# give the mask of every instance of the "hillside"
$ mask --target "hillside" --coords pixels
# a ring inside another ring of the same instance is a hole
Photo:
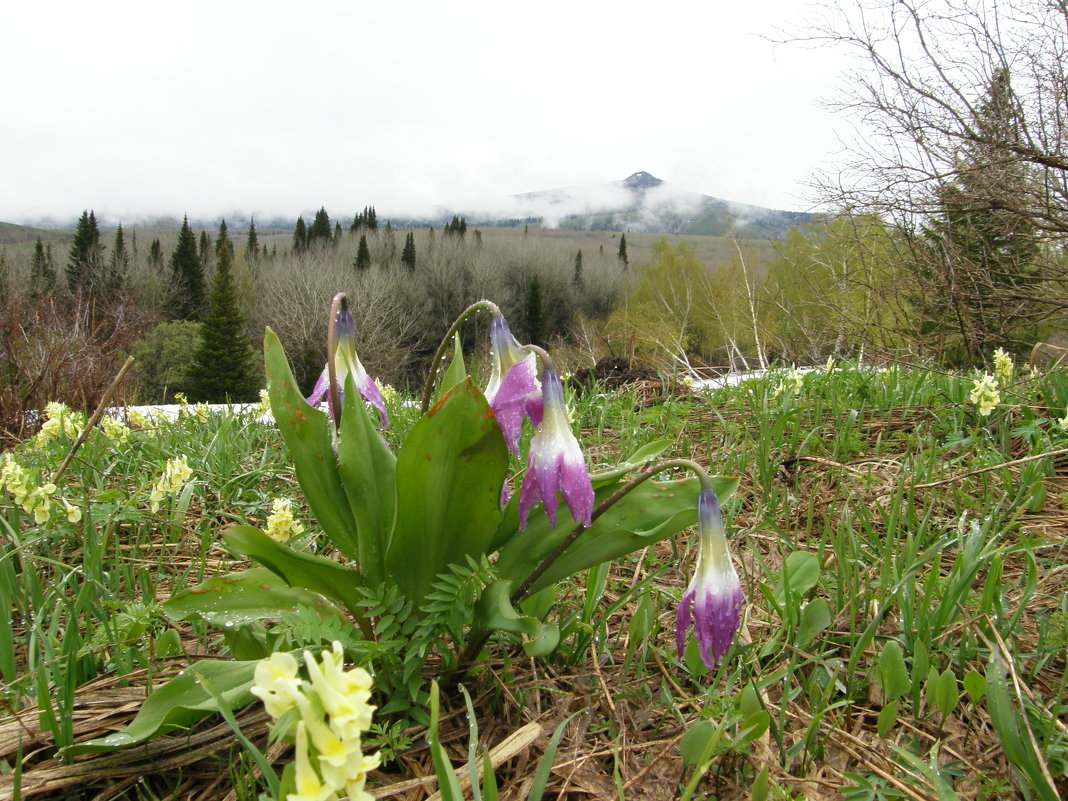
[[[73,236],[72,232],[42,229],[8,223],[0,221],[0,245],[11,244],[26,244],[35,242],[39,235],[44,243],[52,242],[69,243]]]

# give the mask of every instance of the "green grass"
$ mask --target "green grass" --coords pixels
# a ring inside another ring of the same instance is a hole
[[[988,419],[979,417],[967,398],[972,380],[920,369],[838,370],[806,374],[801,391],[775,394],[781,375],[707,393],[656,398],[625,391],[572,396],[576,425],[593,464],[608,464],[656,438],[675,442],[668,455],[694,457],[716,473],[741,476],[741,486],[724,510],[746,596],[744,627],[726,663],[711,676],[692,650],[680,661],[675,654],[673,613],[695,555],[689,538],[668,542],[526,604],[557,619],[566,636],[557,654],[540,668],[502,639],[493,644],[486,671],[468,679],[485,685],[475,708],[483,734],[550,713],[581,687],[599,700],[585,729],[557,755],[583,753],[617,795],[633,798],[644,781],[670,782],[673,797],[731,797],[764,785],[769,798],[802,798],[814,788],[849,799],[1055,797],[1046,776],[1065,787],[1068,629],[1065,546],[1068,529],[1068,456],[1042,456],[1068,448],[1068,434],[1057,425],[1068,404],[1068,382],[1062,372],[1019,380]],[[157,606],[172,591],[228,569],[233,558],[217,547],[219,528],[233,522],[263,523],[274,496],[302,499],[275,432],[240,415],[186,416],[131,435],[123,447],[94,434],[72,463],[55,492],[81,507],[82,521],[72,524],[59,514],[40,526],[4,496],[0,507],[0,664],[0,700],[9,715],[32,709],[54,747],[72,742],[83,687],[106,676],[144,684],[173,664],[174,653],[224,653],[213,636],[169,622]],[[191,482],[152,513],[147,499],[167,460],[182,453],[194,470]],[[71,443],[59,439],[38,450],[23,445],[11,455],[44,478],[52,475]],[[0,756],[26,776],[49,762],[47,749],[22,766],[19,743],[0,743]],[[245,757],[224,782],[251,799],[260,788]],[[412,410],[393,402],[391,442],[415,420]],[[391,731],[399,749],[425,733]]]

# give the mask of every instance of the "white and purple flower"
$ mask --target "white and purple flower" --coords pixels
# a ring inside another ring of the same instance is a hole
[[[346,377],[351,373],[357,389],[361,396],[379,412],[379,430],[388,430],[388,418],[384,402],[375,381],[367,374],[355,351],[355,327],[346,299],[342,298],[335,317],[334,326],[335,346],[334,365],[338,387],[338,400],[342,403]],[[330,380],[328,367],[324,367],[307,401],[311,406],[318,406],[325,397],[330,401],[329,386]],[[333,415],[335,421],[340,417],[338,409]]]
[[[518,455],[518,444],[524,415],[531,418],[533,425],[539,425],[541,418],[539,384],[536,377],[536,354],[519,344],[512,334],[504,317],[498,316],[492,320],[490,328],[492,372],[484,394],[500,427],[506,443],[513,454]]]
[[[695,572],[681,600],[676,617],[676,644],[680,658],[684,652],[687,633],[692,623],[702,659],[710,669],[715,668],[729,651],[740,623],[743,601],[741,585],[728,550],[719,503],[713,489],[701,490],[698,499],[698,516],[699,550]]]
[[[520,527],[524,529],[530,511],[538,499],[542,502],[551,525],[555,526],[558,503],[557,491],[562,496],[574,520],[588,527],[591,523],[594,494],[582,451],[571,429],[559,376],[552,370],[546,370],[542,376],[543,417],[538,431],[531,440],[528,466],[518,501]]]

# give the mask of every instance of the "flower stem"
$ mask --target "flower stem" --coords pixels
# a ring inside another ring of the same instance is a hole
[[[544,369],[549,370],[559,375],[554,362],[550,355],[542,348],[533,344],[526,344],[523,347],[535,353],[542,360]]]
[[[697,477],[703,491],[712,489],[711,480],[706,470],[694,460],[680,458],[662,462],[644,470],[629,482],[619,488],[594,509],[591,515],[591,524],[625,496],[652,477],[668,470],[681,468],[691,470]],[[588,528],[580,523],[573,528],[557,547],[540,562],[531,573],[510,596],[510,602],[513,606],[521,601],[537,581],[548,569],[581,535]],[[465,670],[469,668],[489,638],[491,632],[483,632],[464,649],[456,670]]]
[[[499,307],[491,301],[483,299],[475,302],[462,311],[445,334],[439,346],[432,359],[425,384],[420,411],[425,415],[429,407],[431,397],[436,380],[438,369],[451,340],[462,324],[471,314],[481,309],[488,309],[496,316],[503,316]]]

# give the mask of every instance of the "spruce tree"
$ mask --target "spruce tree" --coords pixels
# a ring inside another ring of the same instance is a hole
[[[369,206],[366,211],[367,227],[374,232],[378,228],[376,212],[374,206]]]
[[[130,260],[130,256],[126,246],[123,229],[121,223],[117,227],[112,252],[108,264],[108,269],[101,282],[101,290],[106,296],[114,298],[122,291],[126,284]]]
[[[70,251],[68,264],[66,269],[68,288],[73,294],[82,291],[91,291],[99,270],[102,252],[99,240],[99,232],[93,211],[85,210],[78,221]]]
[[[205,300],[204,270],[202,261],[198,252],[197,241],[186,216],[183,221],[179,234],[178,241],[170,261],[174,291],[172,306],[172,319],[184,319],[196,321],[202,317]]]
[[[206,231],[201,230],[199,240],[199,255],[203,269],[206,274],[211,265],[210,264],[211,246],[210,239]]]
[[[259,255],[259,248],[258,239],[253,218],[250,218],[250,222],[247,236],[245,249],[246,261],[250,264],[254,263]]]
[[[324,207],[322,207],[316,212],[311,225],[307,230],[306,239],[309,246],[316,244],[325,245],[331,241],[332,233],[332,228],[329,217]]]
[[[544,309],[539,277],[535,273],[527,283],[524,307],[524,322],[528,342],[539,346],[544,345]]]
[[[333,241],[335,245],[341,242],[343,232],[342,227],[339,221],[335,221],[335,224],[333,236]]]
[[[150,265],[159,268],[163,266],[163,257],[161,244],[159,238],[154,238],[150,245],[148,260]]]
[[[292,245],[292,253],[297,254],[303,252],[306,248],[308,244],[308,239],[307,228],[302,216],[299,216],[295,226]]]
[[[36,242],[31,264],[30,279],[30,291],[32,296],[36,297],[51,294],[55,288],[56,276],[54,266],[51,262],[50,253],[46,250],[39,235]]]
[[[404,266],[410,271],[414,271],[416,266],[416,252],[414,238],[414,232],[410,231],[407,234],[404,247],[402,252],[401,261]]]
[[[252,368],[252,348],[244,333],[244,320],[240,312],[232,270],[234,250],[226,237],[225,227],[221,226],[217,249],[217,270],[212,284],[209,310],[202,323],[201,338],[192,369],[193,386],[196,399],[211,402],[238,402],[252,400],[259,386]]]
[[[358,270],[364,270],[370,267],[371,263],[371,257],[365,233],[361,234],[359,241],[357,253],[353,265]]]
[[[233,244],[228,235],[228,231],[224,218],[220,223],[220,227],[215,242],[215,257],[217,261],[221,258],[224,250],[226,251],[232,268],[235,253]]]
[[[619,248],[617,256],[618,260],[624,267],[625,270],[629,265],[626,240],[625,234],[621,234]]]
[[[583,261],[582,251],[580,249],[576,254],[574,266],[573,285],[576,289],[581,290],[584,288]]]

